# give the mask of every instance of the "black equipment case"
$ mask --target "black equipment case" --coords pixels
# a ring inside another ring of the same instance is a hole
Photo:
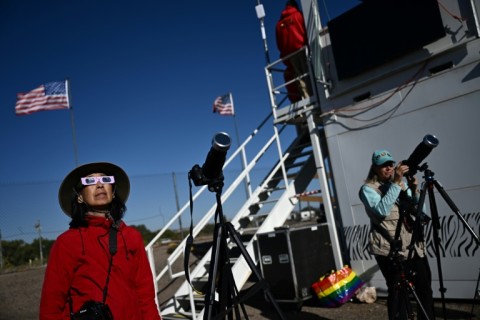
[[[322,224],[291,228],[286,227],[278,228],[274,231],[257,235],[257,242],[260,265],[262,275],[269,285],[272,295],[276,301],[301,304],[302,302],[311,298],[314,293],[310,286],[323,275],[328,272],[335,269],[335,263],[327,223]]]

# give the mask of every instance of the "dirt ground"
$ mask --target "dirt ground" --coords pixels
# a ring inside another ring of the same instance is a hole
[[[41,290],[45,271],[45,267],[40,267],[17,272],[0,273],[0,320],[31,320],[38,319],[38,312]],[[314,299],[309,299],[299,308],[292,308],[291,305],[277,304],[284,319],[293,320],[299,319],[312,320],[337,319],[352,320],[366,319],[375,320],[382,320],[387,319],[386,301],[382,298],[371,304],[350,302],[338,308],[320,308]],[[480,300],[474,301],[446,301],[445,318],[441,301],[436,301],[435,308],[437,319],[471,319],[469,320],[480,319]],[[248,319],[256,320],[263,319],[278,319],[278,313],[271,303],[266,301],[264,293],[261,289],[244,303]],[[176,289],[176,283],[165,281],[160,284],[159,303],[162,305],[172,297]]]

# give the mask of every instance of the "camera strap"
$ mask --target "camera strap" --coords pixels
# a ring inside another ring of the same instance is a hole
[[[102,302],[105,303],[107,296],[110,274],[113,262],[113,256],[116,254],[117,250],[117,238],[118,226],[117,226],[115,221],[114,220],[110,229],[109,238],[109,244],[110,258],[106,282],[103,292],[103,298]]]
[[[110,275],[111,270],[113,262],[113,256],[116,254],[117,250],[117,237],[118,227],[115,220],[110,228],[109,235],[109,249],[110,255],[108,271],[105,286],[103,290],[103,294],[102,303],[105,304],[107,296],[108,291],[108,287]],[[68,299],[70,310],[70,314],[72,315],[74,314],[73,307],[73,302],[71,297],[70,290],[72,288],[69,288],[68,293]]]
[[[190,285],[193,290],[197,293],[202,295],[205,294],[195,288],[191,282],[190,276],[189,263],[189,259],[193,244],[194,239],[193,238],[193,208],[192,185],[192,181],[189,175],[189,194],[191,223],[190,224],[189,234],[186,240],[184,255],[184,268],[185,276],[187,281]]]

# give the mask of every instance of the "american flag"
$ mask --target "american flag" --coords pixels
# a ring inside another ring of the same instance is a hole
[[[46,83],[27,93],[17,93],[17,101],[15,107],[15,115],[26,115],[34,112],[47,110],[66,109],[70,108],[68,93],[68,80],[63,81]]]
[[[231,93],[229,93],[222,96],[217,97],[214,102],[213,105],[213,113],[217,112],[221,115],[234,115],[234,110],[233,101]]]

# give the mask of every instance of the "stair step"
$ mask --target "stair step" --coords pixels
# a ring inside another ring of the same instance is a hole
[[[311,148],[311,143],[309,142],[305,142],[300,144],[299,144],[293,147],[292,150],[302,150],[306,148]],[[309,139],[309,138],[310,137],[306,138]]]
[[[271,200],[260,201],[254,204],[252,204],[252,206],[259,205],[263,205],[267,204],[274,203],[278,202],[278,199],[269,199]],[[257,216],[259,215],[254,215]]]
[[[286,189],[286,187],[284,186],[279,186],[281,187],[267,188],[263,191],[265,192],[269,192],[272,193],[270,192],[281,191],[285,191]]]
[[[287,170],[294,168],[301,167],[306,163],[303,161],[301,162],[296,162],[285,166]]]
[[[197,278],[193,278],[192,280],[192,284],[195,289],[200,291],[201,292],[205,292],[208,282],[208,273],[207,275]]]
[[[238,229],[237,231],[240,239],[243,243],[248,243],[254,236],[254,234],[253,233],[249,233],[242,231],[241,233]]]
[[[162,320],[171,320],[192,319],[192,317],[190,313],[187,315],[188,314],[175,313],[172,313],[168,314],[162,314]]]
[[[243,242],[249,242],[258,228],[268,215],[268,213],[259,213],[257,214],[252,214],[248,216],[241,219],[241,228],[242,226],[241,233],[242,231],[241,238],[245,233],[245,237],[249,238],[248,241],[242,239]]]
[[[279,180],[283,180],[283,175],[281,174],[277,175],[279,176],[275,176],[269,181],[274,182]],[[297,173],[287,173],[287,179],[292,179],[296,177],[297,175]]]
[[[295,153],[291,154],[287,160],[297,159],[302,157],[309,156],[313,153],[313,150],[305,150],[307,151],[298,152],[300,153]],[[305,148],[303,147],[301,148],[299,148],[299,150],[303,150]]]
[[[257,231],[259,227],[255,226],[253,227],[251,227],[243,228],[242,231],[249,232],[255,232]]]
[[[191,311],[189,295],[180,295],[182,296],[177,296],[176,299],[182,309],[187,311]],[[202,295],[194,295],[194,301],[195,309],[198,310],[202,310],[204,307],[204,296]]]
[[[235,243],[235,246],[231,248],[230,248],[229,252],[230,258],[234,257],[237,258],[241,255],[241,250]]]
[[[230,263],[231,265],[235,264],[235,263],[238,259],[238,257],[230,257]],[[210,268],[210,261],[207,261],[205,264],[205,267],[208,271]],[[208,280],[208,275],[204,276],[207,277],[207,282]]]

